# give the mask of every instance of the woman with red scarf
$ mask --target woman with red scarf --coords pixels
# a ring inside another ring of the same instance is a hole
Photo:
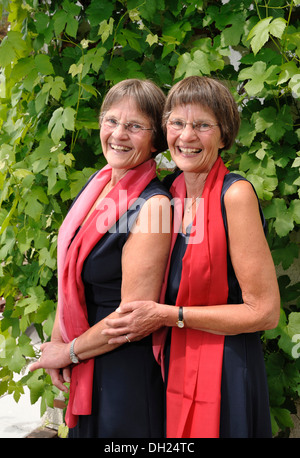
[[[58,240],[58,310],[51,341],[40,346],[42,353],[40,360],[31,366],[31,371],[42,367],[47,369],[55,386],[66,392],[65,382],[70,382],[70,392],[66,416],[70,438],[97,437],[115,438],[162,437],[164,418],[164,390],[160,367],[153,355],[151,335],[135,343],[125,334],[122,341],[114,345],[108,344],[108,338],[100,332],[104,327],[104,318],[119,316],[114,310],[124,301],[146,299],[158,301],[169,254],[171,236],[171,220],[170,195],[156,177],[155,155],[166,148],[165,139],[161,126],[165,95],[153,82],[134,79],[120,82],[109,91],[101,107],[100,120],[100,138],[107,165],[92,177],[76,199],[60,228]]]
[[[132,342],[155,330],[154,352],[162,366],[167,387],[166,400],[167,437],[177,438],[248,437],[271,437],[271,432],[267,384],[259,331],[276,327],[279,317],[280,300],[274,266],[264,232],[264,220],[255,191],[251,184],[240,175],[228,172],[220,156],[220,151],[230,149],[239,130],[239,116],[236,104],[229,90],[218,81],[211,78],[194,76],[186,78],[175,85],[168,94],[164,115],[168,145],[173,159],[180,170],[168,179],[174,203],[174,225],[170,259],[161,303],[146,301],[123,303],[118,310],[125,315],[116,320],[107,319],[104,333],[111,336],[109,343],[114,344],[121,339],[118,335],[126,333]]]

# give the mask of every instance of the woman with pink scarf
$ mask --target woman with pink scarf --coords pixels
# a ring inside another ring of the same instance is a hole
[[[100,138],[107,165],[92,177],[76,199],[60,228],[58,242],[58,310],[51,341],[41,345],[42,354],[40,360],[31,366],[31,370],[44,367],[49,373],[55,386],[66,392],[65,382],[70,382],[70,393],[66,417],[70,437],[106,437],[113,438],[162,437],[164,416],[163,408],[164,394],[160,368],[153,355],[151,336],[132,343],[127,335],[123,335],[123,341],[115,345],[108,344],[108,338],[102,334],[104,318],[120,316],[114,311],[120,304],[133,300],[147,299],[155,301],[159,299],[170,247],[171,231],[170,195],[156,177],[155,155],[167,148],[161,125],[165,97],[162,91],[152,82],[133,79],[120,82],[109,91],[102,105],[100,117]]]

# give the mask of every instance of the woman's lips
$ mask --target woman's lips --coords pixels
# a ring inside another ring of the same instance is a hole
[[[128,152],[133,148],[123,145],[119,145],[110,143],[110,148],[117,152]]]
[[[179,146],[177,147],[180,154],[186,157],[194,157],[201,153],[202,149],[191,148]]]

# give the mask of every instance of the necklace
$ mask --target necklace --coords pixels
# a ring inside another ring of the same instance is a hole
[[[191,205],[190,203],[189,207],[186,208],[187,213],[190,213],[190,211],[196,201],[199,196],[197,196],[197,197],[193,199]]]

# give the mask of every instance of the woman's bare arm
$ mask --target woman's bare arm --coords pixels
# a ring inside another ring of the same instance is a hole
[[[150,300],[158,301],[170,248],[171,232],[171,210],[169,198],[162,196],[155,196],[147,201],[143,206],[135,225],[124,246],[122,256],[122,278],[121,303],[145,298]],[[81,361],[107,352],[127,342],[126,338],[114,345],[108,343],[109,338],[100,332],[105,328],[104,319],[77,338],[74,347],[74,351]],[[41,345],[42,355],[40,361],[31,365],[31,371],[40,367],[49,368],[61,368],[70,364],[69,352],[70,344],[54,341]],[[116,311],[109,315],[111,319],[120,316]],[[153,227],[153,217],[157,220]],[[159,204],[159,213],[155,204]]]
[[[199,329],[218,334],[230,335],[274,328],[278,323],[280,308],[280,298],[274,265],[268,245],[264,234],[259,211],[257,199],[250,184],[244,181],[239,181],[230,187],[225,196],[225,203],[228,227],[229,250],[233,266],[242,291],[243,304],[224,304],[220,305],[183,307],[185,326],[195,329]],[[108,328],[103,332],[111,337],[110,343],[119,341],[121,333],[130,333],[131,337],[137,339],[146,332],[150,333],[162,326],[175,326],[178,318],[178,308],[172,306],[150,302],[141,301],[136,303],[125,304],[120,307],[120,312],[134,312],[130,315],[122,316],[117,321],[107,320]],[[144,321],[148,326],[143,326]]]

